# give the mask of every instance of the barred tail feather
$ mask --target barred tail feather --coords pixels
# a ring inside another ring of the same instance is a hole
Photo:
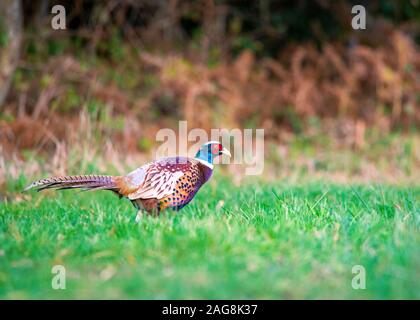
[[[24,190],[25,191],[32,189],[36,189],[37,191],[41,191],[45,189],[58,189],[56,190],[79,188],[85,190],[110,190],[117,191],[116,181],[118,177],[113,176],[99,175],[78,175],[74,176],[60,176],[43,179],[34,182],[26,187]]]

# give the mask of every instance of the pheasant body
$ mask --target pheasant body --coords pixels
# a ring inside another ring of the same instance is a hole
[[[149,212],[159,212],[169,207],[175,210],[179,210],[190,202],[200,188],[211,176],[212,170],[196,160],[182,157],[176,157],[172,158],[167,158],[150,163],[137,169],[119,181],[120,190],[127,190],[124,196],[131,200],[136,207],[144,209]],[[135,188],[135,183],[141,181],[143,178],[141,188]]]
[[[54,177],[37,181],[29,185],[25,190],[35,188],[39,191],[52,188],[57,189],[67,189],[80,188],[86,190],[110,190],[122,197],[128,198],[139,211],[145,211],[149,213],[158,214],[163,210],[170,208],[178,211],[190,202],[201,187],[211,177],[213,169],[213,157],[224,153],[230,156],[230,152],[217,142],[209,142],[202,146],[195,158],[179,157],[173,157],[165,158],[148,163],[138,168],[125,176],[87,175],[68,176]]]

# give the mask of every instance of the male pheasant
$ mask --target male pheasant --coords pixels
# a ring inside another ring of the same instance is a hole
[[[78,188],[86,190],[110,190],[122,197],[128,198],[138,210],[136,221],[140,220],[143,211],[157,215],[164,209],[169,208],[179,210],[189,203],[203,184],[211,177],[213,170],[213,161],[215,157],[224,154],[230,157],[230,152],[217,141],[211,141],[202,145],[194,158],[180,157],[168,157],[153,161],[142,166],[124,176],[90,175],[62,176],[53,177],[36,181],[26,187],[24,191],[34,188],[39,191],[52,188],[60,190]]]

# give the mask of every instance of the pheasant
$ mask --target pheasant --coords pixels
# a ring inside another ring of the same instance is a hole
[[[91,175],[59,176],[36,181],[26,187],[25,191],[33,188],[39,191],[46,189],[55,189],[59,190],[79,188],[85,190],[110,190],[122,197],[128,198],[138,211],[136,218],[136,223],[140,220],[144,211],[150,214],[158,215],[162,211],[168,208],[178,211],[190,202],[203,184],[207,182],[213,173],[213,161],[215,157],[224,154],[230,157],[230,152],[217,141],[211,141],[202,145],[194,158],[180,157],[168,157],[150,162],[138,168],[125,176]]]

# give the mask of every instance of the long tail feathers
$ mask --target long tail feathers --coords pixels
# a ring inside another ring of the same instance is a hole
[[[36,181],[26,187],[24,191],[35,188],[37,191],[41,191],[45,189],[58,189],[56,190],[79,188],[85,190],[110,190],[114,191],[118,193],[117,181],[116,180],[120,177],[101,175],[79,175],[75,176],[63,176],[53,177]]]

